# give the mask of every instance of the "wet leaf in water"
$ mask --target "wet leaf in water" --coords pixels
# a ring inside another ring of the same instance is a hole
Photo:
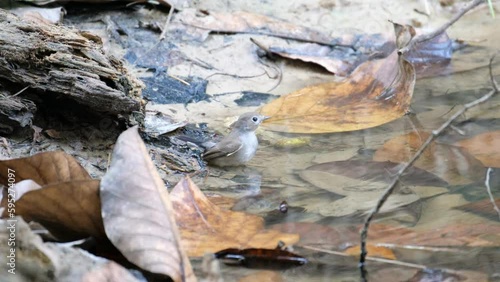
[[[170,194],[174,208],[175,217],[179,226],[182,238],[182,243],[190,256],[202,256],[208,252],[216,252],[221,249],[228,248],[273,248],[277,245],[278,241],[283,241],[287,245],[293,244],[299,240],[298,234],[287,234],[278,232],[274,230],[264,230],[264,222],[262,218],[254,215],[222,209],[211,203],[193,182],[188,178],[183,178],[174,188]]]
[[[415,82],[415,72],[412,65],[394,51],[391,55],[386,58],[367,62],[361,65],[346,79],[340,82],[334,82],[307,87],[279,98],[266,105],[261,109],[261,113],[272,117],[263,126],[270,130],[277,131],[299,133],[318,133],[351,131],[369,128],[381,125],[397,119],[406,113],[409,107]],[[401,37],[410,37],[408,28],[406,33],[402,33]]]
[[[107,237],[128,260],[141,268],[153,273],[167,275],[175,281],[195,281],[190,262],[181,246],[180,237],[169,195],[148,154],[146,148],[137,131],[137,126],[127,130],[120,135],[114,148],[111,165],[108,171],[101,181],[100,194],[101,200],[102,216]]]
[[[318,170],[311,170],[307,169],[299,173],[301,178],[317,187],[334,193],[343,196],[353,196],[367,198],[372,197],[375,195],[380,195],[381,192],[386,189],[391,179],[384,179],[383,181],[371,179],[369,173],[366,178],[361,171],[358,178],[353,178],[339,174],[335,174],[335,171],[331,170],[326,171]],[[413,186],[410,180],[409,182],[402,181],[398,190],[408,195],[412,190],[423,197],[429,197],[449,191],[443,187],[425,186]],[[385,178],[383,175],[381,178]]]
[[[417,78],[437,76],[441,73],[445,71],[450,63],[453,51],[453,43],[448,36],[446,32],[444,32],[429,40],[416,44],[409,52],[405,54],[405,58],[412,63],[416,71]]]
[[[436,269],[432,269],[428,268],[424,269],[405,268],[401,267],[391,267],[374,269],[369,272],[370,281],[398,282],[402,281],[411,282],[416,282],[459,281],[488,281],[488,275],[479,271],[461,270],[455,270],[451,271]]]
[[[462,148],[450,145],[432,143],[423,153],[413,165],[436,175],[453,185],[466,184],[483,179],[485,174],[485,169],[481,162],[468,153]],[[384,143],[384,145],[375,152],[373,160],[378,161],[388,161],[400,163],[408,162],[418,150],[428,137],[430,133],[424,132],[410,132],[410,133],[398,136]]]
[[[494,206],[490,199],[489,198],[484,200],[470,203],[456,207],[455,208],[460,210],[477,214],[481,215],[493,220],[498,220],[500,215],[499,214],[494,208]],[[496,198],[495,201],[497,207],[500,207],[500,198]]]
[[[16,214],[22,216],[27,221],[35,221],[41,224],[57,238],[63,241],[71,241],[89,237],[89,236],[100,237],[105,236],[100,213],[99,184],[99,180],[77,180],[79,181],[64,182],[46,185],[38,189],[29,191],[20,196],[20,198],[15,205]],[[7,216],[4,211],[3,217]]]
[[[62,151],[54,151],[52,152],[48,152],[40,153],[30,157],[8,160],[0,161],[0,184],[7,185],[9,177],[8,173],[11,171],[15,178],[15,182],[19,182],[26,179],[30,179],[42,186],[48,184],[70,181],[77,180],[87,180],[91,178],[82,166],[71,156]]]
[[[339,250],[347,245],[357,244],[353,239],[360,241],[359,240],[359,229],[357,226],[349,225],[342,225],[334,227],[311,222],[289,222],[285,223],[277,224],[271,226],[270,228],[287,233],[296,233],[300,235],[299,245],[323,245],[334,246]]]
[[[376,224],[370,227],[370,242],[374,244],[380,243],[396,245],[403,247],[406,245],[413,246],[438,246],[436,247],[455,246],[481,247],[492,246],[500,246],[500,225],[496,224],[489,224],[481,223],[479,224],[456,224],[444,226],[440,228],[433,228],[429,230],[421,231],[414,230],[401,227],[397,227],[380,224]]]
[[[240,249],[231,248],[222,250],[215,253],[215,257],[230,265],[238,265],[253,268],[258,268],[273,269],[277,270],[290,268],[303,265],[307,263],[307,259],[285,250],[277,249],[259,249],[255,248],[247,249]]]
[[[312,212],[317,212],[323,216],[333,216],[337,217],[346,216],[354,214],[366,214],[376,206],[382,192],[367,192],[346,197],[335,201],[328,205],[319,206],[316,210],[308,210]],[[392,194],[381,209],[379,213],[383,213],[390,212],[420,200],[421,198],[415,194]]]
[[[357,213],[364,213],[375,206],[382,193],[387,188],[391,175],[385,176],[383,174],[391,174],[383,169],[386,162],[379,162],[380,167],[373,172],[361,168],[357,169],[349,168],[356,171],[350,173],[348,164],[343,168],[336,167],[350,161],[341,161],[311,166],[309,168],[299,173],[300,177],[315,186],[345,197],[334,201],[328,205],[308,205],[308,210],[312,212],[317,212],[324,216],[345,216]],[[380,212],[389,212],[417,201],[421,199],[430,197],[447,192],[447,188],[430,186],[410,186],[411,180],[407,182],[403,181],[398,184],[397,192],[390,196]],[[439,184],[445,184],[434,176],[430,174]],[[356,178],[347,177],[336,173],[344,173]],[[376,165],[374,161],[370,165]]]
[[[299,173],[301,178],[317,187],[347,197],[333,201],[327,205],[308,205],[309,212],[317,212],[324,216],[345,216],[357,213],[364,213],[374,207],[382,193],[387,187],[399,169],[400,164],[389,162],[379,162],[369,161],[349,160],[347,161],[338,161],[314,165]],[[382,208],[381,212],[389,212],[408,205],[421,199],[448,192],[446,188],[425,185],[447,186],[446,182],[432,174],[417,168],[411,168],[405,176],[399,185],[398,192],[393,194]]]
[[[410,279],[405,281],[410,282],[445,281],[484,281],[489,280],[484,273],[469,271],[454,271],[450,273],[444,270],[436,269],[424,269],[419,271]]]
[[[487,167],[500,167],[500,131],[493,131],[477,135],[471,138],[459,141],[455,143],[455,145],[464,148],[468,152],[479,160]]]
[[[358,179],[366,181],[378,181],[387,183],[391,182],[403,164],[395,163],[388,161],[379,162],[377,161],[351,160],[347,160],[345,161],[336,161],[318,164],[309,167],[305,170],[312,171],[320,171],[335,175],[343,175],[354,179]],[[448,183],[435,175],[419,168],[415,167],[410,167],[401,179],[407,185],[434,186],[440,186],[447,187]]]

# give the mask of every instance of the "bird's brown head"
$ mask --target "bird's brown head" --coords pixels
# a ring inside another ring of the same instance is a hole
[[[231,127],[233,130],[237,130],[245,132],[248,132],[255,131],[261,123],[265,120],[269,118],[269,117],[262,115],[259,114],[255,112],[250,112],[248,113],[242,114],[237,121],[232,124]]]

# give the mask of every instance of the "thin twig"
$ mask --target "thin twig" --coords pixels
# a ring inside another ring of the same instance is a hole
[[[486,174],[485,185],[486,186],[489,197],[494,209],[498,214],[500,220],[500,210],[496,203],[491,191],[490,182],[490,175],[492,171],[492,169],[490,166],[487,170]]]
[[[363,281],[366,281],[366,273],[365,264],[367,253],[366,246],[366,242],[368,234],[368,229],[373,218],[380,210],[391,194],[392,194],[400,180],[400,178],[413,163],[420,157],[430,144],[450,126],[452,122],[453,122],[471,108],[483,103],[499,92],[499,88],[493,76],[492,65],[495,55],[490,60],[489,65],[490,77],[493,89],[485,95],[478,99],[464,105],[464,107],[453,115],[436,130],[433,130],[431,134],[414,155],[398,172],[393,180],[380,198],[375,208],[370,213],[365,220],[361,234],[361,250],[359,262],[359,266],[361,273],[361,277]]]
[[[190,86],[190,83],[176,76],[169,74],[168,75],[168,76],[188,86]]]
[[[173,6],[171,6],[166,20],[161,34],[160,35],[159,40],[161,41],[165,38],[168,27],[171,21],[172,16],[175,9]]]
[[[22,89],[16,93],[11,96],[16,96],[20,94],[30,87],[31,86],[26,86],[26,87]]]
[[[484,2],[484,0],[473,0],[472,2],[458,13],[449,21],[434,31],[430,33],[420,35],[416,37],[405,47],[399,50],[400,53],[403,54],[407,53],[410,50],[417,44],[434,38],[442,33],[452,25],[458,20],[466,13],[475,7]]]

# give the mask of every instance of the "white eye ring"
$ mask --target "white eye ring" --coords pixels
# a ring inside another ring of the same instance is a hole
[[[252,121],[256,123],[257,121],[258,123],[258,118],[259,117],[256,116],[252,117]]]

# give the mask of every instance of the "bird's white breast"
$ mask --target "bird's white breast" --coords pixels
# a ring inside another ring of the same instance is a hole
[[[258,140],[254,132],[250,132],[243,134],[239,137],[243,145],[240,152],[239,153],[241,157],[242,161],[246,162],[250,160],[255,155],[257,147],[258,147]]]

